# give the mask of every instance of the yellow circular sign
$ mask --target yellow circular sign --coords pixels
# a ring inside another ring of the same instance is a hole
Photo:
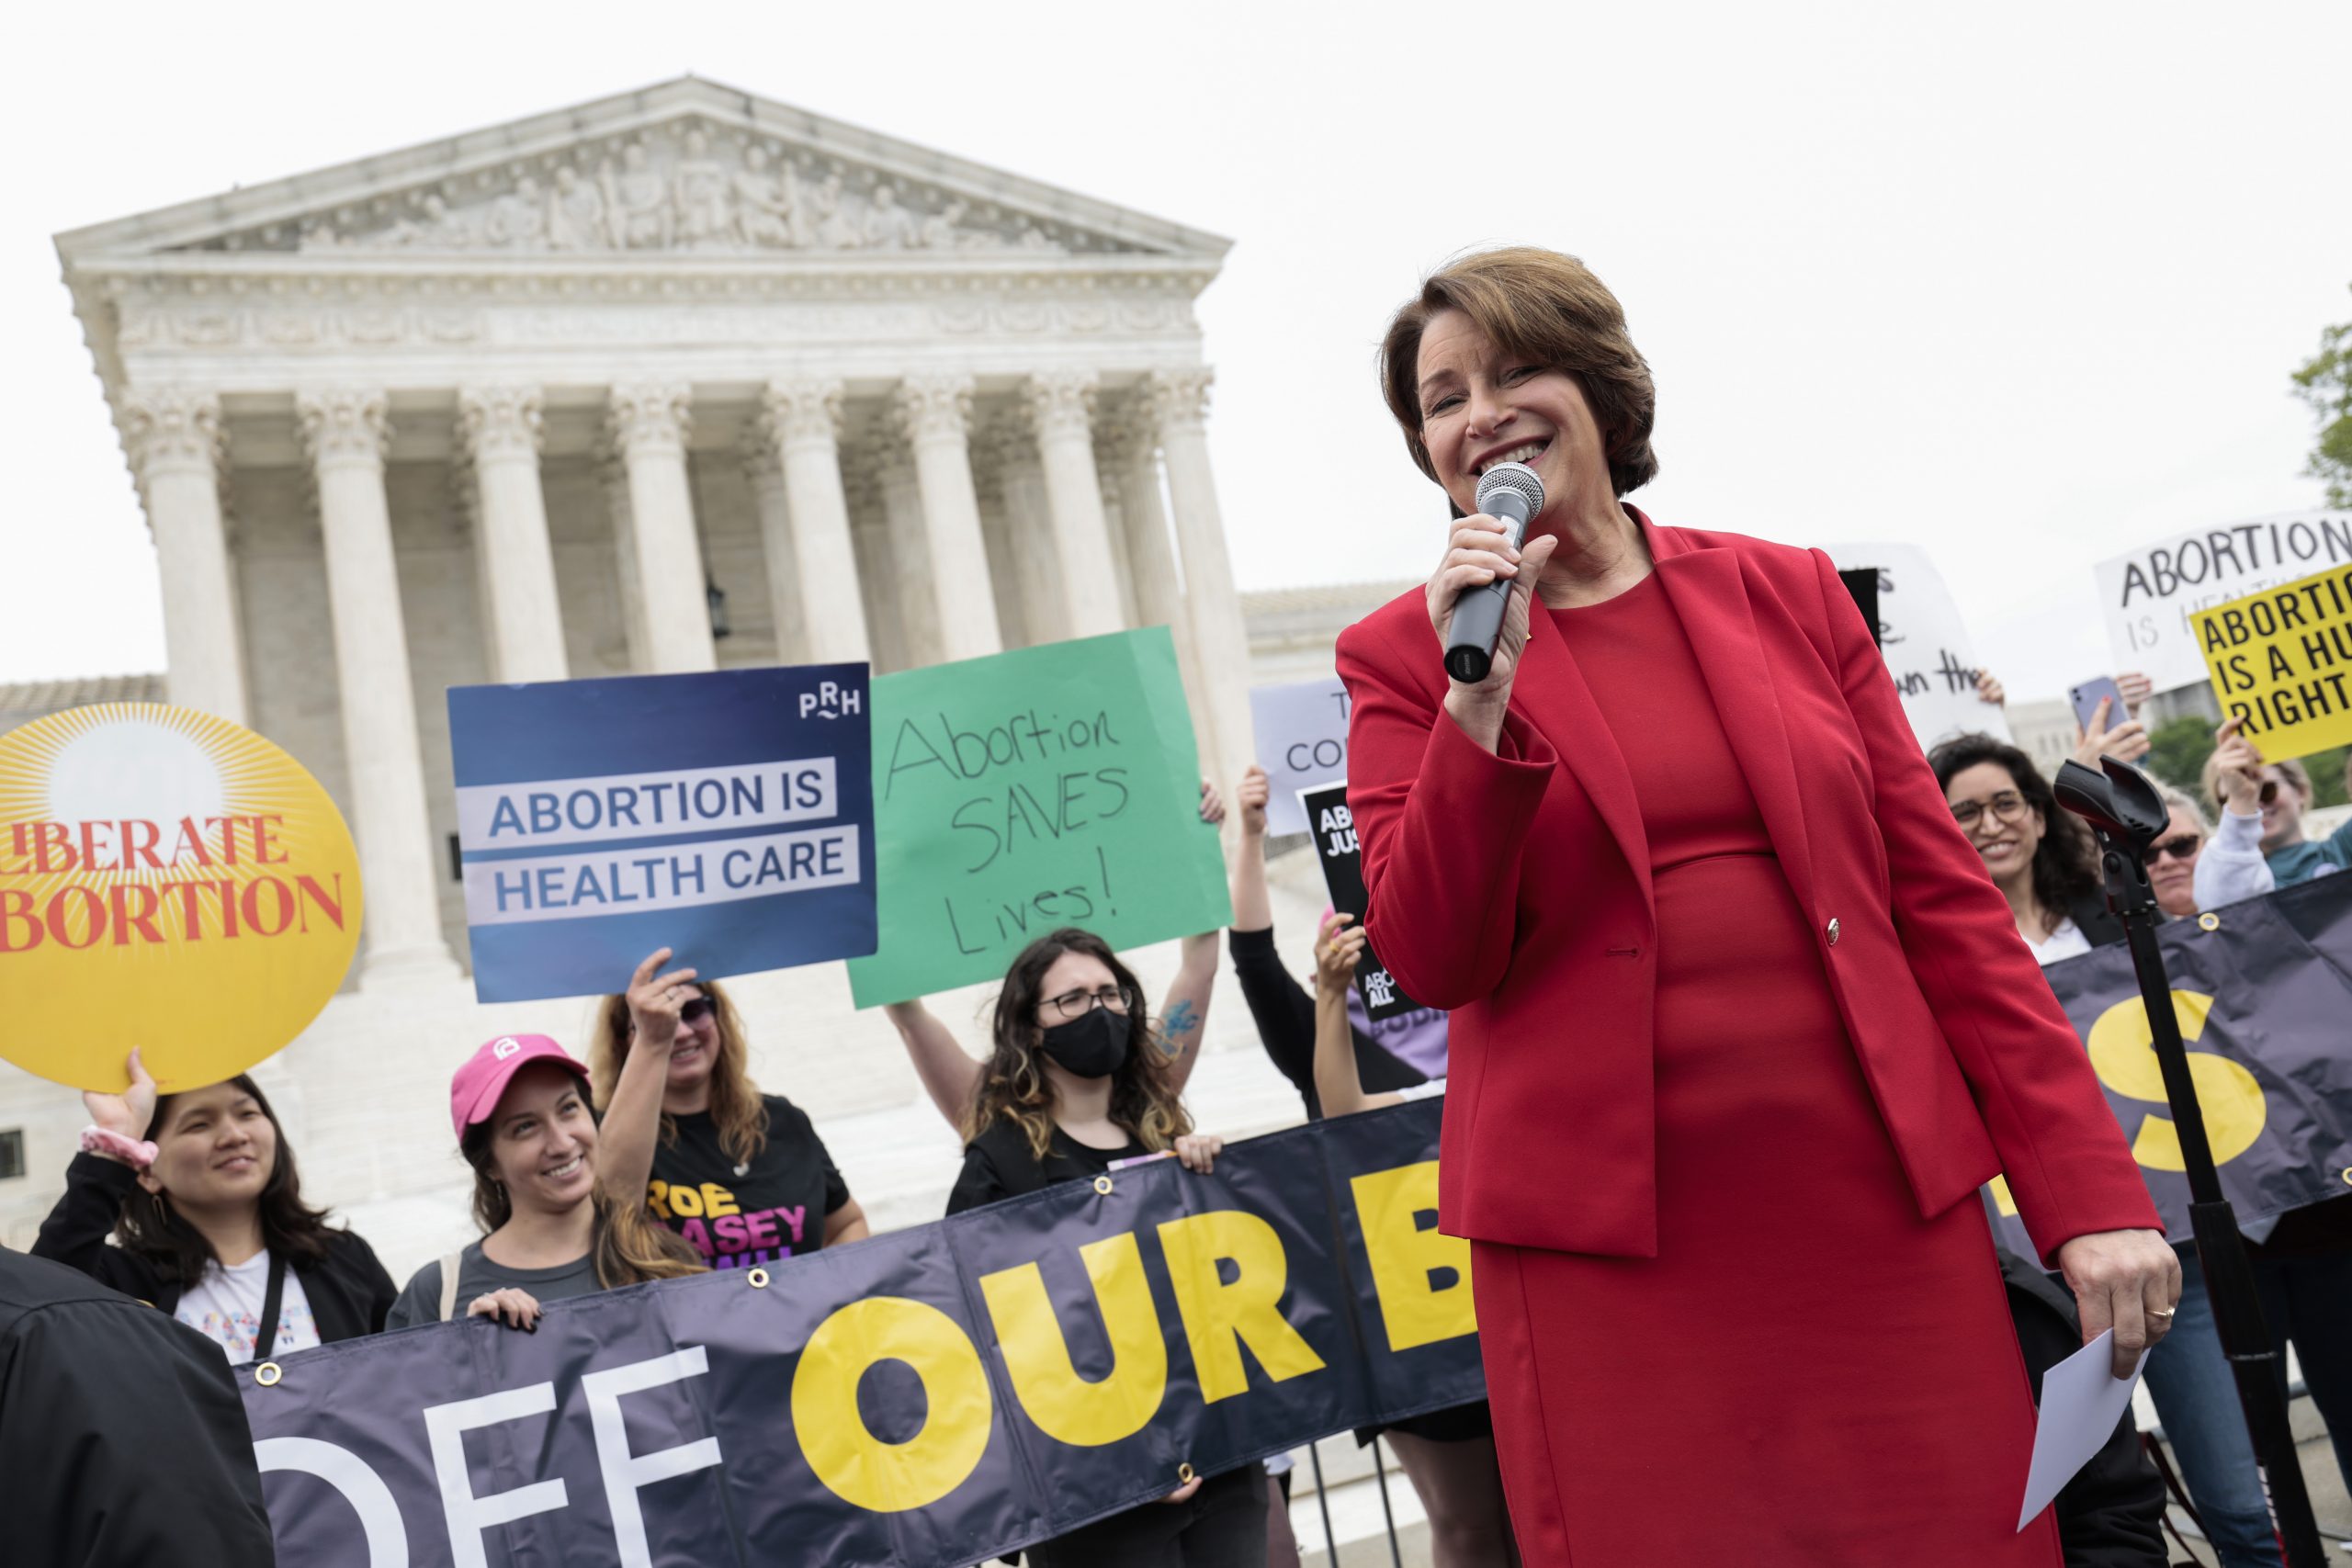
[[[334,804],[313,778],[281,749],[235,724],[187,708],[150,704],[107,704],[72,709],[0,734],[0,996],[7,999],[0,1055],[43,1077],[83,1089],[121,1092],[133,1046],[164,1093],[201,1087],[240,1073],[293,1041],[337,991],[356,952],[363,913],[356,850]]]

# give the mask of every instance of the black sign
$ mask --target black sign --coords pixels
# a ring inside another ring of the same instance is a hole
[[[1368,910],[1368,895],[1361,874],[1361,853],[1343,782],[1297,792],[1334,908],[1352,916],[1360,927]],[[1357,982],[1369,1019],[1377,1021],[1420,1009],[1421,1004],[1408,997],[1367,942],[1357,972]]]

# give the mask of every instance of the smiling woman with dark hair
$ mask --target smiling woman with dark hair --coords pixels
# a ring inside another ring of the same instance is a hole
[[[2051,785],[2025,751],[1988,735],[1975,733],[1947,739],[1929,752],[1929,761],[1957,823],[2009,905],[2018,931],[2039,962],[2046,964],[2124,939],[2122,923],[2107,907],[2093,840],[2082,822],[2059,807]]]
[[[366,1242],[304,1201],[292,1148],[264,1092],[249,1076],[161,1097],[135,1050],[129,1062],[130,1085],[123,1094],[85,1093],[93,1121],[67,1173],[67,1190],[44,1223],[32,1250],[167,1312],[220,1344],[232,1365],[380,1331],[394,1296],[393,1283]]]
[[[1574,257],[1518,247],[1465,256],[1434,273],[1393,317],[1382,348],[1382,387],[1411,457],[1458,513],[1429,580],[1341,635],[1338,668],[1351,695],[1348,793],[1363,854],[1369,942],[1410,996],[1450,1012],[1440,1224],[1472,1242],[1478,1325],[1512,1528],[1529,1564],[1646,1568],[1734,1557],[1770,1568],[1902,1562],[1916,1568],[2048,1568],[2059,1549],[2046,1517],[2018,1531],[2014,1511],[2035,1420],[1976,1189],[2005,1168],[2028,1228],[2075,1292],[2087,1337],[2113,1324],[2120,1359],[2165,1330],[2179,1284],[2146,1190],[2078,1043],[1920,753],[1872,637],[1826,556],[1744,536],[1658,525],[1623,499],[1656,474],[1654,386],[1614,296]],[[1510,584],[1491,669],[1476,682],[1449,679],[1442,650],[1464,592]],[[1480,479],[1503,462],[1531,468],[1544,498],[1520,545],[1476,504]],[[1704,1468],[1664,1506],[1643,1506],[1683,1464],[1694,1432],[1707,1434]]]

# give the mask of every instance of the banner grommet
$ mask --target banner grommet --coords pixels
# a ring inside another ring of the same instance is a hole
[[[263,1387],[273,1387],[280,1382],[282,1375],[282,1368],[274,1361],[266,1361],[259,1365],[254,1371],[254,1382]]]
[[[746,1277],[748,1284],[754,1289],[764,1289],[769,1283],[768,1271],[763,1268],[755,1267],[749,1271]]]
[[[2219,930],[2222,922],[2218,914],[2208,911],[2199,914],[2198,923],[2200,930],[2209,932]]]
[[[1193,1466],[1188,1462],[1181,1462],[1178,1468],[1179,1482],[1182,1484],[1190,1484],[1196,1477],[1196,1473]]]
[[[1111,1195],[1114,1190],[1114,1184],[1110,1175],[1104,1174],[1097,1176],[1092,1183],[1094,1190],[1098,1194],[1105,1196]]]

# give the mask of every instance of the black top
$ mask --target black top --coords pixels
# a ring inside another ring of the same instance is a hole
[[[1314,1083],[1315,998],[1282,963],[1271,926],[1258,931],[1230,930],[1227,940],[1241,988],[1266,1054],[1300,1092],[1310,1120],[1320,1120],[1322,1113]],[[1389,1052],[1351,1022],[1351,1033],[1363,1089],[1374,1093],[1400,1089],[1428,1081],[1421,1071]]]
[[[2126,942],[2127,932],[2120,919],[2110,909],[2102,888],[2072,901],[2066,913],[2093,948]]]
[[[41,1225],[32,1255],[66,1265],[124,1294],[147,1303],[169,1315],[175,1310],[186,1285],[166,1280],[148,1259],[107,1243],[127,1198],[139,1191],[135,1173],[126,1164],[82,1152],[68,1166],[66,1190]],[[345,1229],[324,1232],[325,1257],[316,1259],[292,1258],[322,1343],[334,1343],[381,1332],[397,1290],[366,1240]]]
[[[227,1361],[214,1341],[68,1269],[0,1248],[0,1475],[6,1476],[6,1561],[31,1564],[212,1563],[266,1568],[276,1560],[249,1425]]]
[[[767,1143],[747,1166],[724,1151],[714,1121],[707,1111],[675,1116],[676,1138],[657,1143],[648,1200],[655,1213],[693,1245],[712,1269],[749,1267],[820,1249],[827,1218],[849,1201],[850,1190],[807,1114],[783,1096],[764,1095]]]
[[[947,1212],[950,1215],[1069,1181],[1089,1180],[1105,1172],[1116,1161],[1142,1156],[1150,1153],[1130,1134],[1123,1147],[1103,1150],[1074,1141],[1057,1124],[1043,1162],[1033,1155],[1026,1133],[1017,1121],[999,1118],[967,1148],[964,1168],[951,1193]]]

